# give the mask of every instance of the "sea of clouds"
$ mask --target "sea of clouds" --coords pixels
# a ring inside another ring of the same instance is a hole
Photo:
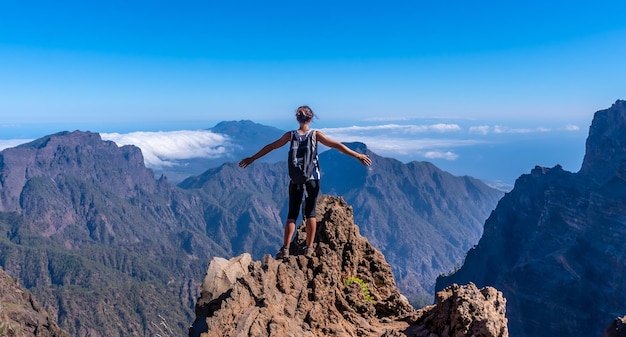
[[[536,165],[564,164],[573,169],[582,158],[585,136],[578,126],[519,128],[497,125],[465,125],[461,123],[401,124],[385,123],[374,125],[320,128],[330,138],[343,142],[363,142],[373,152],[381,156],[395,158],[404,162],[416,160],[432,161],[436,165],[455,174],[466,174],[481,178],[490,177],[494,180],[504,180],[511,183],[520,175]],[[159,169],[180,165],[191,158],[228,159],[237,146],[230,137],[207,130],[179,130],[177,131],[140,131],[124,133],[101,133],[102,139],[112,141],[119,145],[134,145],[141,148],[147,167]],[[0,150],[31,141],[30,139],[9,139],[0,141]],[[570,146],[568,142],[573,139],[575,143]],[[259,149],[265,144],[257,144]]]

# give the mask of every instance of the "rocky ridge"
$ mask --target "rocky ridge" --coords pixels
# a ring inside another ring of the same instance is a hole
[[[305,236],[303,225],[299,228],[289,256],[279,261],[266,254],[261,261],[253,261],[247,253],[228,260],[216,258],[209,265],[196,306],[196,318],[188,334],[193,337],[220,336],[427,336],[508,336],[507,321],[505,317],[505,300],[499,292],[492,288],[477,289],[473,284],[462,286],[454,285],[437,294],[437,304],[416,311],[399,292],[389,265],[382,254],[360,235],[358,226],[354,224],[352,210],[342,198],[322,196],[317,206],[318,228],[315,254],[310,259],[301,254]]]

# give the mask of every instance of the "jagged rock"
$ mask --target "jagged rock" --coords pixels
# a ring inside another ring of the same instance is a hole
[[[201,296],[209,300],[210,301],[215,299],[223,293],[229,290],[235,284],[236,280],[246,274],[249,266],[252,261],[250,254],[246,253],[228,260],[220,257],[213,258],[207,270],[206,275],[201,287]]]
[[[476,286],[458,287],[439,296],[440,305],[416,312],[397,289],[390,267],[382,254],[360,235],[358,227],[353,223],[352,210],[342,198],[323,196],[317,204],[318,228],[315,255],[309,259],[302,254],[305,236],[303,225],[299,228],[290,256],[282,260],[277,260],[266,254],[262,260],[250,263],[247,272],[238,277],[229,289],[219,293],[205,289],[225,289],[211,284],[212,280],[208,275],[218,275],[217,267],[225,262],[211,263],[203,285],[203,292],[196,305],[196,319],[188,334],[193,337],[220,336],[419,336],[409,331],[427,331],[444,337],[443,331],[462,331],[457,323],[446,330],[445,323],[453,321],[449,318],[440,325],[418,329],[411,326],[412,322],[422,322],[424,317],[431,317],[430,310],[439,310],[442,314],[459,316],[468,325],[464,328],[478,336],[507,336],[503,296],[492,289],[475,290]],[[234,259],[230,265],[238,265],[238,260],[247,260],[245,255]],[[213,281],[218,284],[224,284],[224,279],[218,278]]]
[[[626,316],[622,317],[620,317],[615,319],[612,324],[608,327],[607,328],[604,333],[604,337],[626,337]]]
[[[421,337],[430,337],[434,336],[449,337],[477,336],[488,337],[508,337],[508,331],[507,320],[505,316],[506,306],[506,301],[500,292],[491,287],[478,289],[472,282],[465,286],[454,284],[436,294],[437,304],[418,311],[413,320],[411,328],[406,331],[408,336]]]
[[[0,336],[15,337],[69,337],[69,334],[60,329],[54,319],[50,317],[47,311],[41,307],[38,301],[29,293],[21,289],[17,281],[9,276],[0,268]]]

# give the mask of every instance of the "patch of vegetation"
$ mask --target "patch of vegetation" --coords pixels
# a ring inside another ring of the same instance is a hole
[[[356,283],[360,286],[361,290],[362,293],[366,302],[370,302],[374,301],[374,297],[371,294],[366,283],[361,279],[355,276],[352,276],[348,278],[343,282],[346,287],[351,285],[352,283]]]

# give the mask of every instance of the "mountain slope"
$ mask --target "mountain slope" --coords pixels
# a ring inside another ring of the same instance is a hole
[[[163,179],[155,180],[151,171],[145,168],[140,150],[132,146],[117,147],[114,143],[102,141],[98,134],[79,132],[63,132],[0,152],[0,226],[2,230],[0,238],[0,264],[7,272],[16,277],[47,306],[58,312],[59,322],[71,335],[114,336],[147,336],[155,333],[150,322],[159,322],[159,310],[166,310],[172,319],[172,324],[183,331],[190,315],[197,288],[194,282],[207,257],[228,254],[204,233],[204,202],[191,194],[176,188]],[[166,299],[173,307],[159,309],[156,302]],[[128,319],[139,323],[130,325],[123,322]]]
[[[626,234],[626,101],[618,101],[610,108],[595,113],[587,142],[587,151],[581,170],[577,173],[566,172],[559,166],[550,169],[537,167],[516,181],[514,189],[503,198],[485,224],[484,234],[477,246],[468,252],[465,262],[460,270],[437,281],[438,290],[452,283],[474,282],[479,286],[493,286],[502,290],[507,300],[511,336],[599,336],[615,317],[622,316],[626,310],[626,283],[622,280],[626,269],[626,247],[623,239]]]

